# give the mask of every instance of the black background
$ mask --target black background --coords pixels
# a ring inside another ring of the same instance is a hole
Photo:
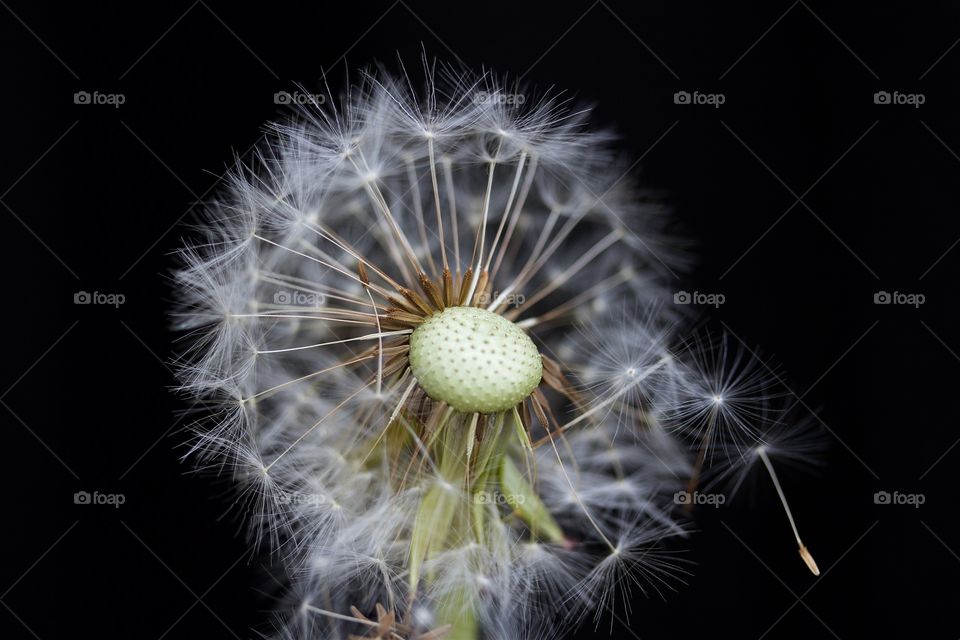
[[[683,228],[698,240],[699,266],[675,288],[724,293],[727,303],[711,314],[713,327],[726,328],[788,371],[786,382],[834,436],[818,475],[783,474],[799,524],[824,573],[815,580],[800,563],[772,488],[761,483],[753,499],[700,513],[689,556],[698,564],[688,586],[662,600],[636,598],[629,618],[636,637],[830,638],[893,637],[956,638],[960,567],[953,470],[959,461],[957,406],[960,336],[955,318],[960,229],[960,90],[960,10],[950,3],[658,2],[535,3],[273,2],[254,9],[227,2],[54,4],[0,1],[3,137],[0,158],[3,297],[2,452],[4,559],[0,568],[0,627],[3,638],[247,638],[268,619],[271,589],[257,556],[249,556],[238,516],[228,511],[227,487],[193,475],[179,459],[181,401],[171,395],[168,271],[194,204],[204,199],[233,160],[257,141],[263,123],[282,114],[273,94],[317,83],[324,69],[337,87],[345,69],[378,61],[416,65],[422,46],[431,56],[517,75],[539,87],[557,86],[598,105],[594,122],[617,127],[646,184],[663,189]],[[80,290],[123,293],[121,308],[72,304]],[[872,303],[879,290],[925,294],[920,308]],[[124,494],[122,507],[73,504],[76,491]],[[680,90],[724,94],[722,107],[674,104]],[[876,91],[924,94],[923,106],[874,104]],[[874,504],[877,490],[925,496],[921,507]],[[74,104],[78,91],[123,94],[123,106]],[[616,624],[614,637],[632,637]]]

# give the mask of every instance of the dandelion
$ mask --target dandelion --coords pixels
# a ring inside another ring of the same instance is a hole
[[[659,595],[681,582],[687,566],[669,542],[687,533],[673,498],[709,460],[702,454],[713,441],[756,452],[780,487],[759,438],[768,388],[741,355],[714,382],[727,350],[708,363],[680,347],[680,316],[663,305],[666,275],[687,262],[669,235],[664,208],[625,176],[608,134],[587,129],[587,112],[551,95],[533,98],[489,75],[476,76],[427,64],[425,90],[385,72],[367,73],[339,99],[305,107],[287,123],[272,126],[271,142],[247,168],[237,171],[200,226],[201,239],[180,251],[178,326],[188,346],[179,362],[183,390],[204,408],[190,444],[190,457],[237,480],[250,511],[254,536],[278,555],[292,593],[279,633],[290,638],[552,638],[586,617],[597,619],[628,598],[629,589]]]

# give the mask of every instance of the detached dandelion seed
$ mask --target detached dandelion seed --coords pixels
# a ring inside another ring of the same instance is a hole
[[[682,581],[686,565],[670,546],[687,532],[674,498],[711,461],[710,446],[737,447],[741,459],[757,445],[765,424],[769,383],[739,351],[727,370],[713,365],[731,359],[724,342],[718,360],[703,360],[701,351],[681,349],[682,314],[656,301],[669,299],[665,277],[687,266],[661,205],[622,174],[627,167],[610,148],[611,135],[586,128],[588,113],[555,96],[526,94],[488,74],[479,76],[425,62],[426,87],[419,93],[408,78],[368,72],[340,98],[301,108],[287,123],[272,125],[272,140],[249,166],[235,172],[220,199],[209,204],[199,240],[180,251],[178,328],[187,334],[189,347],[179,361],[183,392],[206,406],[189,451],[205,467],[233,475],[252,511],[252,530],[285,567],[294,605],[283,612],[278,637],[459,640],[561,637],[577,621],[600,618],[627,599],[630,586],[656,595]],[[759,448],[792,525],[796,529],[773,467]]]
[[[773,466],[763,446],[757,447],[757,455],[760,457],[769,473],[785,512],[798,545],[800,556],[813,574],[819,576],[819,569],[812,555],[801,539],[791,511],[788,504],[787,500]]]

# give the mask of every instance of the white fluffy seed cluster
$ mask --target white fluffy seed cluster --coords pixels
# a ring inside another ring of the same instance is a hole
[[[532,340],[517,326],[502,316],[483,309],[468,307],[451,307],[429,317],[412,334],[410,340],[410,367],[416,379],[430,397],[444,402],[460,412],[494,413],[510,409],[529,396],[540,382],[542,373],[541,357]]]
[[[279,638],[321,640],[368,634],[371,626],[353,621],[355,610],[376,619],[378,603],[397,616],[390,638],[416,638],[448,620],[470,620],[454,636],[511,640],[561,637],[581,620],[602,616],[633,585],[654,594],[685,568],[663,545],[685,531],[674,494],[684,489],[697,457],[737,481],[753,466],[758,441],[769,455],[805,461],[813,451],[806,439],[788,437],[767,376],[728,341],[690,340],[670,291],[685,262],[663,206],[623,174],[629,166],[610,147],[611,135],[586,128],[587,110],[528,93],[524,101],[505,99],[521,92],[493,78],[428,64],[423,92],[408,78],[370,72],[348,90],[273,127],[274,136],[252,164],[234,172],[219,198],[209,205],[199,238],[179,254],[177,324],[190,347],[177,359],[184,394],[201,410],[189,454],[201,467],[232,475],[251,514],[251,531],[285,568],[290,606],[284,608]],[[438,284],[447,265],[454,280],[486,271],[488,298],[433,314],[416,330],[389,322],[398,305],[417,312],[407,293],[420,290],[421,275]],[[478,419],[456,413],[446,431],[427,432],[436,399],[461,412],[492,412]],[[490,467],[477,487],[462,462]],[[454,455],[435,459],[449,435],[459,438]],[[421,560],[419,585],[410,585],[412,548]],[[525,399],[539,382],[547,407]],[[464,435],[472,424],[477,433],[472,456]],[[524,423],[514,426],[509,409],[519,404]],[[452,518],[437,525],[436,513]]]

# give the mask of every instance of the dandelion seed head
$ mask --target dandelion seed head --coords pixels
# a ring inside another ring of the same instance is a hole
[[[228,474],[238,483],[254,540],[276,554],[290,589],[290,612],[280,637],[327,638],[383,629],[390,637],[407,639],[446,627],[497,639],[560,637],[572,624],[623,603],[630,585],[656,595],[686,571],[669,546],[686,532],[670,498],[708,463],[695,455],[705,435],[721,451],[740,445],[741,462],[726,462],[719,477],[742,480],[753,446],[783,460],[810,459],[814,450],[773,427],[775,390],[763,368],[737,349],[684,343],[683,315],[662,303],[673,277],[690,262],[655,194],[639,187],[612,146],[612,134],[587,127],[589,112],[554,94],[537,94],[485,75],[425,63],[423,90],[407,77],[369,70],[339,98],[304,107],[271,128],[271,141],[229,179],[220,197],[209,204],[196,241],[179,252],[177,325],[186,347],[177,362],[184,393],[202,408],[188,449],[201,468]]]

